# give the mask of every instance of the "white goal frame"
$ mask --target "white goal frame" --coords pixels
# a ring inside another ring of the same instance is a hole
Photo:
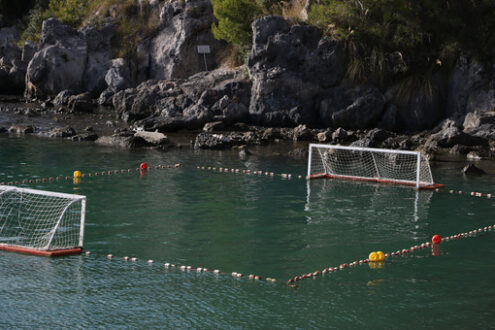
[[[349,180],[374,182],[388,184],[397,184],[413,186],[417,189],[434,189],[443,187],[443,185],[434,183],[428,160],[421,152],[389,149],[359,147],[318,144],[309,144],[307,179],[326,178],[331,178]],[[374,169],[367,169],[368,175],[361,175],[338,170],[324,163],[324,154],[319,150],[333,150],[337,151],[342,150],[341,154],[355,155],[357,157],[369,154]],[[383,154],[408,156],[411,158],[410,162],[416,162],[410,166],[411,178],[389,175],[383,175],[380,170],[375,155],[385,155]],[[314,150],[318,150],[317,156],[319,156],[321,162],[318,173],[313,173],[314,155]]]
[[[0,185],[0,250],[44,256],[59,256],[75,254],[80,254],[82,251],[84,236],[86,205],[86,196],[31,189]],[[47,201],[29,205],[30,200],[28,196],[32,199],[45,197]],[[63,231],[70,231],[70,238],[60,238],[63,242],[54,242],[59,240],[59,235],[63,235]],[[50,197],[54,202],[58,200],[57,209],[50,207]],[[20,202],[19,211],[15,215],[15,208],[10,205]],[[67,223],[69,215],[74,223]],[[36,207],[39,207],[38,217],[36,217]],[[35,238],[29,238],[36,236],[37,231],[42,232]],[[36,221],[43,222],[36,226]],[[79,228],[77,228],[75,222],[78,222]],[[63,228],[63,226],[70,226],[70,228]],[[25,211],[21,212],[23,206]],[[8,226],[17,227],[14,229]],[[8,196],[13,193],[13,197]]]

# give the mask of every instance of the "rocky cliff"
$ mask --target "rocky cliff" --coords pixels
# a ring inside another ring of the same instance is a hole
[[[158,28],[135,47],[135,56],[131,58],[114,58],[113,44],[116,28],[111,15],[102,23],[76,30],[54,19],[44,21],[39,44],[26,43],[21,49],[14,44],[19,37],[15,28],[0,28],[0,93],[14,93],[24,89],[27,98],[46,99],[59,94],[54,103],[74,110],[91,111],[91,105],[113,106],[125,121],[137,128],[163,131],[200,128],[211,122],[221,122],[225,127],[239,122],[264,126],[294,127],[300,125],[316,128],[340,128],[358,130],[378,127],[391,131],[419,131],[440,125],[436,131],[446,128],[444,120],[449,117],[451,125],[470,135],[493,139],[495,128],[491,120],[495,105],[495,61],[480,63],[466,55],[459,58],[452,72],[434,77],[431,96],[419,90],[410,92],[411,97],[407,101],[399,102],[392,96],[397,86],[351,85],[344,80],[346,62],[339,42],[323,34],[315,27],[307,25],[294,25],[280,17],[264,17],[253,22],[253,45],[245,68],[231,69],[220,64],[221,55],[229,45],[214,39],[210,27],[215,20],[209,0],[170,1],[140,1],[159,16]],[[206,58],[209,73],[205,71],[204,59],[197,51],[198,45],[209,45],[211,52]]]

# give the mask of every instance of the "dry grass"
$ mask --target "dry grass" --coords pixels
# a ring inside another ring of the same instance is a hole
[[[307,8],[308,0],[292,0],[288,1],[282,1],[280,4],[282,11],[282,16],[286,19],[290,21],[294,24],[300,23],[305,21],[308,19],[307,12]]]

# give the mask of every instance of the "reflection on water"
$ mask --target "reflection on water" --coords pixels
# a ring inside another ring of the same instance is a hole
[[[306,198],[305,211],[312,215],[307,215],[308,223],[313,223],[321,221],[325,221],[323,217],[315,217],[314,214],[319,215],[328,214],[329,218],[346,217],[352,217],[359,209],[359,213],[374,214],[378,214],[382,216],[391,216],[399,219],[404,222],[417,222],[428,218],[428,212],[433,192],[428,190],[419,191],[410,187],[383,185],[378,184],[326,179],[307,181],[307,194]]]

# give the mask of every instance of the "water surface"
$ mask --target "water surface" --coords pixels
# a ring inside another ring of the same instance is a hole
[[[324,180],[307,181],[209,172],[196,169],[198,165],[257,169],[297,175],[306,173],[306,161],[282,157],[268,149],[255,149],[248,159],[241,161],[235,151],[195,151],[187,149],[164,153],[144,150],[130,151],[38,138],[0,137],[0,182],[34,177],[67,176],[77,169],[84,172],[134,168],[144,161],[150,164],[184,164],[178,169],[153,170],[143,177],[136,173],[83,179],[79,185],[70,181],[27,185],[32,188],[87,195],[88,203],[85,247],[92,255],[50,259],[0,252],[0,327],[5,328],[279,328],[456,328],[493,328],[495,300],[494,276],[495,232],[442,244],[440,255],[435,256],[428,250],[389,260],[379,269],[361,266],[303,282],[295,290],[280,284],[233,278],[229,276],[164,270],[164,262],[274,277],[284,281],[293,276],[364,258],[373,250],[394,251],[429,240],[433,234],[450,235],[493,224],[495,201],[440,192],[419,192],[406,188]],[[495,177],[491,175],[469,178],[458,175],[463,163],[443,162],[433,167],[435,181],[447,184],[449,189],[495,192]],[[120,256],[137,256],[137,263],[121,261]],[[109,252],[115,256],[111,261],[104,256]],[[156,260],[151,266],[146,263],[148,259]]]

